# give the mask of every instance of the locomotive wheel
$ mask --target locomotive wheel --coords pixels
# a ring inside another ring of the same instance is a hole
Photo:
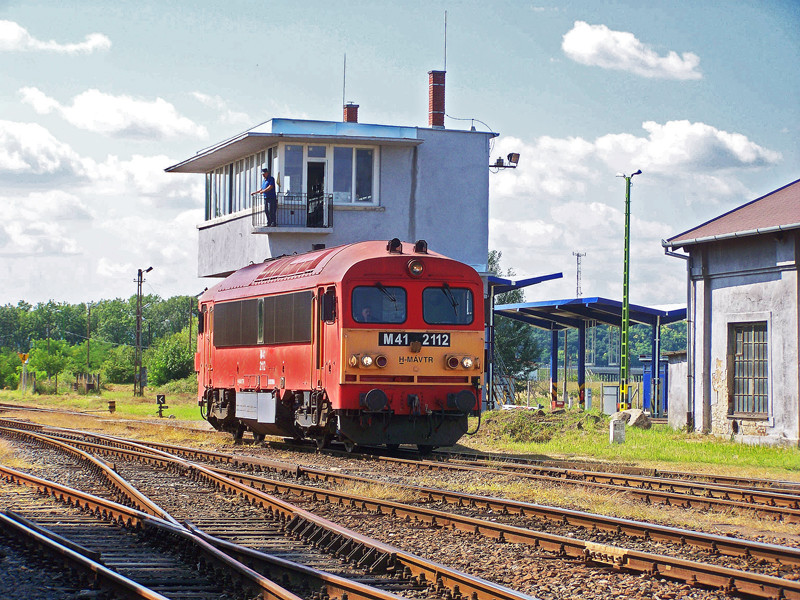
[[[418,452],[422,455],[427,455],[432,453],[435,446],[431,445],[419,444],[417,446]]]
[[[356,445],[354,441],[348,439],[344,439],[343,444],[347,453],[352,453],[356,447]]]
[[[241,424],[237,424],[236,430],[233,434],[234,444],[241,444],[242,440],[246,427]]]
[[[313,438],[318,450],[322,450],[324,448],[331,442],[331,437],[328,433],[319,437]]]
[[[253,436],[255,442],[260,444],[260,443],[264,442],[265,438],[265,434],[261,433],[255,433],[254,431]]]

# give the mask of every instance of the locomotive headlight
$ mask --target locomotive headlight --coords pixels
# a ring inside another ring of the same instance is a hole
[[[424,268],[423,263],[419,260],[414,259],[408,262],[407,268],[409,273],[412,277],[418,277],[422,275]]]
[[[472,358],[470,357],[464,357],[461,361],[461,365],[466,369],[470,369],[472,368],[474,363]]]
[[[361,365],[364,367],[369,367],[373,365],[373,359],[370,355],[365,355],[361,357]]]
[[[348,361],[349,366],[354,368],[358,366],[359,362],[359,356],[354,354],[355,355],[351,355]]]
[[[451,369],[456,369],[459,365],[459,358],[455,356],[449,356],[446,360],[447,367]]]
[[[375,359],[375,365],[380,368],[385,368],[388,362],[387,356],[383,355],[378,355]]]

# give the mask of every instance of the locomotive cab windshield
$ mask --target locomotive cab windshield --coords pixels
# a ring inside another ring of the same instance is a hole
[[[468,325],[472,323],[474,318],[474,303],[472,291],[466,288],[452,288],[445,282],[441,287],[429,287],[423,290],[422,296],[423,318],[426,323],[437,325]]]
[[[406,321],[407,315],[407,294],[404,288],[396,286],[385,286],[379,283],[373,286],[359,286],[353,289],[351,306],[353,319],[360,323],[402,323]]]

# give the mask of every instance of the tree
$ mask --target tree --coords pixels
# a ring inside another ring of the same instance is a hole
[[[121,299],[103,300],[92,307],[92,320],[97,319],[96,333],[91,336],[119,345],[126,344],[131,345],[135,343],[135,295],[129,302]]]
[[[162,385],[172,380],[186,378],[194,372],[194,350],[185,343],[189,331],[185,331],[163,338],[146,353],[144,358],[148,369],[148,380],[151,385]]]
[[[499,358],[507,370],[506,374],[519,379],[526,378],[528,374],[540,357],[540,347],[533,332],[534,327],[521,322],[501,316],[496,316],[494,336],[495,342],[495,356]],[[515,274],[511,268],[504,274],[500,264],[502,253],[494,250],[489,252],[488,263],[488,271],[498,276],[511,276]],[[495,305],[519,303],[524,302],[524,292],[519,289],[506,292],[495,297]]]
[[[43,373],[49,380],[52,376],[56,376],[55,383],[55,389],[57,394],[58,386],[58,374],[64,370],[69,362],[69,346],[65,341],[61,340],[35,340],[32,345],[29,357],[29,366],[38,373]]]
[[[102,364],[102,372],[105,380],[112,383],[133,383],[134,369],[134,348],[131,346],[119,346],[111,349]]]
[[[17,353],[9,350],[0,352],[0,388],[14,388],[18,387],[19,381],[19,372],[21,369],[22,363]]]

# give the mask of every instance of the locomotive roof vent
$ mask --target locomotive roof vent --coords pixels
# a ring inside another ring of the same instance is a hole
[[[395,253],[402,254],[402,242],[398,238],[394,238],[387,243],[387,251],[390,253]]]
[[[414,252],[417,253],[427,254],[428,245],[425,240],[420,239],[415,242],[414,248]]]

